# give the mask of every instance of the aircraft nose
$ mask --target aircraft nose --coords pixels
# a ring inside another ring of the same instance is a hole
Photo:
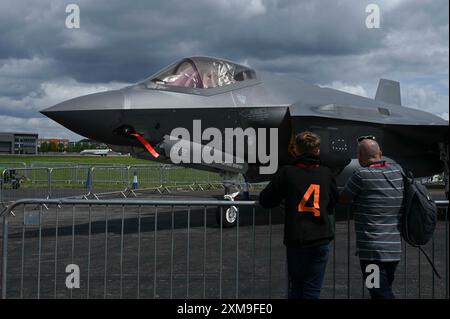
[[[124,98],[123,92],[119,90],[110,91],[86,95],[71,99],[55,105],[46,109],[41,111],[41,113],[47,116],[57,112],[74,111],[104,110],[107,109],[119,109],[123,108]]]
[[[113,139],[112,132],[119,122],[124,103],[124,94],[121,90],[116,90],[86,95],[68,100],[48,108],[41,111],[42,114],[80,135],[102,141],[107,142]]]

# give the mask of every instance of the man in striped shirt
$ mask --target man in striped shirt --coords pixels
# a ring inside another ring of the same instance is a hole
[[[353,207],[357,244],[357,249],[365,283],[367,277],[373,270],[369,265],[377,265],[379,269],[379,287],[368,287],[372,299],[390,299],[395,298],[391,288],[394,280],[395,271],[401,257],[401,246],[400,223],[403,210],[403,180],[401,172],[402,168],[398,165],[386,162],[381,160],[382,153],[379,145],[373,136],[366,136],[358,139],[358,159],[361,167],[354,172],[341,193],[341,202],[346,203],[353,202]]]

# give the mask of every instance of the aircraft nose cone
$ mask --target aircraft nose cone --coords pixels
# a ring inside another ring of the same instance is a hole
[[[120,114],[123,109],[124,99],[124,93],[119,90],[111,91],[92,94],[87,95],[68,100],[48,108],[41,111],[42,114],[80,135],[93,139],[106,142],[111,139],[112,132],[119,121]]]
[[[45,115],[49,114],[50,115],[56,112],[77,111],[99,110],[112,109],[119,109],[123,108],[124,96],[123,92],[118,90],[110,91],[98,93],[91,94],[71,99],[55,105],[46,109],[42,110],[41,113]]]

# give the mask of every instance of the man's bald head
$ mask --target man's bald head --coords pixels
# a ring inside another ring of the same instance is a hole
[[[382,154],[379,144],[374,140],[370,139],[366,139],[361,141],[358,145],[358,158],[360,165],[364,167],[370,165],[370,163],[374,162],[379,161],[381,160]]]

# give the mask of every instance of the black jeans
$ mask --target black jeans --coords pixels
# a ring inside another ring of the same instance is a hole
[[[329,244],[304,248],[288,246],[287,251],[288,279],[288,299],[317,299],[319,298],[329,254]]]
[[[395,299],[392,289],[392,284],[395,278],[395,274],[396,268],[399,262],[397,261],[390,262],[386,262],[371,260],[360,260],[360,263],[363,275],[364,285],[368,289],[372,299]],[[370,273],[365,271],[367,266],[371,264],[377,265],[379,268],[379,288],[368,288],[366,285],[366,279]]]

